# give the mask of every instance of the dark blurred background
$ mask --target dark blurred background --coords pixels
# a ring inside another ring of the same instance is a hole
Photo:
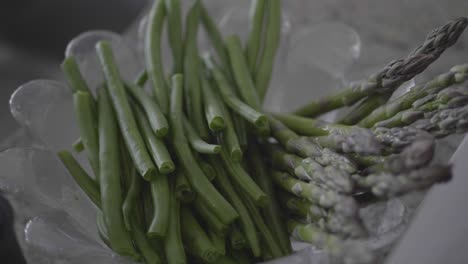
[[[137,19],[147,4],[149,0],[13,0],[3,0],[0,9],[0,142],[12,133],[17,126],[9,111],[8,100],[12,92],[20,85],[30,80],[41,78],[46,78],[60,79],[59,64],[63,58],[65,48],[70,39],[85,31],[93,29],[105,29],[121,33],[127,30]]]

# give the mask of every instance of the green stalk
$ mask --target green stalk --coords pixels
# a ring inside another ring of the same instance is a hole
[[[145,46],[144,50],[145,54],[147,72],[153,88],[154,94],[163,113],[167,113],[169,108],[168,102],[169,94],[165,80],[162,62],[161,47],[161,41],[166,10],[164,0],[157,0],[151,9],[148,18],[148,23],[145,38]]]
[[[201,218],[206,224],[209,229],[215,232],[220,234],[225,233],[226,229],[227,231],[227,226],[218,219],[216,215],[214,215],[204,203],[201,199],[196,199],[193,201],[193,205],[195,210]]]
[[[171,190],[170,193],[170,213],[169,217],[170,219],[168,228],[167,235],[164,240],[165,253],[168,263],[169,264],[182,264],[187,263],[184,247],[182,240],[181,228],[180,203],[175,196],[175,183],[173,180],[170,185]]]
[[[226,150],[222,150],[221,153],[221,158],[226,169],[235,183],[250,197],[255,201],[255,203],[261,206],[266,206],[269,202],[269,198],[258,186],[240,164],[233,161],[232,160]]]
[[[213,61],[210,57],[206,57],[205,62],[207,66],[212,72],[214,78],[219,88],[220,93],[224,101],[233,111],[237,113],[243,117],[249,122],[255,126],[260,131],[268,127],[268,120],[266,116],[246,104],[239,99],[235,93],[233,88],[226,78],[222,71],[215,65]]]
[[[139,131],[129,103],[125,91],[117,66],[116,66],[110,43],[106,41],[99,41],[96,47],[99,59],[102,65],[107,82],[108,91],[111,97],[114,108],[119,124],[120,129],[133,161],[140,174],[146,180],[152,180],[156,175],[157,171],[146,149],[145,144]]]
[[[268,10],[267,16],[267,20],[265,28],[265,37],[263,50],[262,54],[260,58],[258,68],[255,77],[255,84],[258,92],[259,98],[263,101],[269,86],[270,81],[273,71],[274,64],[278,47],[279,47],[281,35],[281,0],[269,0],[267,6]]]
[[[182,109],[183,99],[183,92],[182,87],[183,79],[182,75],[175,75],[172,79],[173,85],[171,99],[171,127],[173,131],[173,147],[191,185],[194,189],[199,197],[208,205],[210,209],[223,223],[228,224],[235,220],[238,216],[237,212],[232,207],[219,193],[209,181],[200,168],[192,154],[186,138],[184,134],[183,121],[183,113]]]
[[[270,203],[262,209],[262,212],[265,217],[266,224],[273,233],[280,245],[284,254],[289,255],[292,251],[289,236],[285,227],[279,206],[274,186],[264,162],[262,159],[262,154],[258,148],[258,145],[254,144],[249,148],[249,158],[251,167],[253,171],[252,175],[256,175],[254,179],[259,186],[266,194],[270,199]]]
[[[173,70],[174,73],[182,73],[183,69],[183,47],[182,30],[182,26],[181,5],[180,0],[165,0],[167,16],[167,26],[168,38],[170,45],[172,53],[173,61],[174,65]]]
[[[261,105],[254,82],[251,76],[247,62],[243,52],[242,47],[241,41],[239,37],[235,35],[230,35],[232,36],[227,37],[225,41],[229,56],[231,69],[240,94],[243,100],[250,106],[257,110],[261,110]]]
[[[192,189],[185,175],[182,171],[182,169],[178,169],[176,172],[175,194],[176,198],[183,203],[190,203],[194,201],[196,196],[195,192]]]
[[[203,99],[204,103],[206,120],[211,131],[216,132],[223,130],[225,127],[225,119],[220,101],[218,101],[212,86],[209,80],[204,76],[201,77],[202,85]]]
[[[365,99],[361,102],[357,106],[338,122],[345,125],[354,125],[370,114],[373,110],[387,103],[393,93],[388,92],[381,94],[373,95]]]
[[[76,116],[77,114],[78,124],[80,129],[81,139],[86,150],[88,158],[92,168],[95,175],[96,181],[99,182],[99,155],[98,132],[98,122],[96,113],[93,108],[94,100],[91,95],[87,92],[78,91],[73,94],[74,105]]]
[[[122,202],[121,169],[119,161],[119,152],[117,121],[116,121],[110,98],[105,88],[101,87],[98,91],[99,134],[99,140],[100,186],[101,200],[103,217],[107,227],[109,241],[113,250],[122,255],[130,256],[134,256],[138,255],[133,247],[130,235],[125,227],[122,211]]]
[[[221,152],[221,146],[216,144],[210,144],[205,141],[200,137],[187,119],[184,119],[184,126],[187,139],[189,142],[191,146],[196,152],[204,154],[217,154]]]
[[[142,89],[136,85],[127,82],[125,85],[128,91],[143,109],[146,116],[148,120],[152,130],[157,137],[161,138],[165,137],[168,133],[169,129],[168,123],[164,115],[157,104],[145,93],[143,89]]]
[[[234,190],[233,186],[227,175],[225,170],[221,164],[220,158],[209,157],[211,164],[215,170],[217,175],[215,182],[220,190],[234,207],[238,213],[241,226],[244,233],[248,241],[250,247],[254,256],[258,257],[261,255],[259,238],[253,221],[247,209],[236,190]]]
[[[200,17],[200,1],[196,0],[188,11],[186,22],[185,49],[184,52],[184,88],[186,107],[188,117],[195,129],[202,138],[205,139],[209,137],[209,132],[205,121],[203,107],[200,75],[201,69],[201,62],[198,53],[198,48],[197,39]]]
[[[98,185],[86,172],[76,160],[68,151],[63,150],[63,151],[58,152],[58,156],[68,171],[70,175],[74,178],[75,181],[90,199],[98,208],[102,208],[101,203],[101,197],[99,187]]]
[[[264,0],[255,0],[251,2],[250,15],[250,28],[246,46],[246,56],[250,72],[254,77],[257,70],[257,65],[259,58],[259,52],[261,48],[262,40],[262,30],[264,22],[265,13],[268,11],[266,7],[268,1]]]
[[[150,154],[158,169],[160,174],[169,174],[175,170],[175,166],[173,161],[165,144],[161,139],[156,137],[152,130],[144,112],[139,106],[135,105],[134,110],[136,120],[139,127],[147,148]]]
[[[221,255],[220,253],[212,243],[205,232],[192,214],[189,209],[185,208],[181,208],[181,229],[185,248],[186,247],[187,251],[205,261],[209,263],[214,263]]]

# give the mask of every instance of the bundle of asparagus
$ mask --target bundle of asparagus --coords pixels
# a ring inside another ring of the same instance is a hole
[[[312,102],[293,114],[265,113],[262,104],[272,75],[276,51],[279,47],[281,18],[281,0],[256,0],[251,5],[251,27],[245,45],[236,34],[224,38],[200,0],[195,0],[186,15],[184,33],[180,0],[157,0],[149,13],[145,42],[145,68],[135,81],[122,80],[110,43],[103,41],[97,42],[96,49],[105,80],[97,89],[97,98],[85,82],[73,57],[67,57],[61,66],[72,90],[81,137],[74,146],[75,152],[85,151],[92,169],[93,178],[66,149],[58,154],[71,175],[99,210],[98,225],[101,238],[116,253],[147,263],[251,263],[292,254],[289,237],[311,243],[348,263],[369,263],[374,258],[363,242],[368,234],[358,215],[359,203],[354,196],[357,192],[368,192],[380,200],[427,187],[450,179],[450,165],[430,165],[434,150],[434,138],[464,132],[468,128],[465,81],[468,77],[468,65],[460,65],[398,98],[378,107],[375,102],[386,102],[392,92],[400,85],[424,70],[458,39],[468,22],[465,18],[455,20],[429,34],[424,43],[405,58],[394,61],[372,76],[322,100]],[[297,115],[315,116],[341,107],[358,105],[339,125]],[[163,65],[161,57],[161,40],[165,23],[174,64],[170,68]],[[200,54],[197,45],[198,31],[203,25],[216,54]],[[152,88],[151,94],[142,88],[147,81]]]

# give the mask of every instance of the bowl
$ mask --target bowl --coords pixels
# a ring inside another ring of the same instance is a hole
[[[63,82],[43,79],[28,82],[19,87],[11,96],[10,107],[13,116],[26,132],[27,146],[10,148],[0,153],[0,165],[2,172],[0,179],[0,187],[13,202],[17,213],[16,230],[29,263],[134,263],[128,259],[114,254],[98,237],[96,222],[96,208],[67,173],[55,154],[58,150],[67,149],[79,136],[77,124],[73,109],[71,89]],[[266,109],[276,111],[288,111],[314,97],[323,95],[339,89],[346,83],[357,76],[363,77],[387,61],[388,57],[397,53],[400,58],[409,50],[405,45],[417,46],[428,30],[418,29],[419,38],[415,41],[413,36],[404,39],[394,31],[387,32],[395,36],[392,40],[367,23],[375,18],[366,17],[351,21],[344,9],[357,13],[364,12],[358,1],[335,1],[325,4],[304,0],[284,2],[281,45],[276,61],[273,80],[265,104]],[[144,32],[145,22],[144,18],[139,26],[125,36],[108,31],[97,30],[83,33],[71,40],[66,48],[65,55],[74,55],[83,74],[90,87],[95,87],[104,80],[95,52],[95,43],[100,40],[108,40],[112,46],[123,77],[132,81],[142,69],[141,32]],[[411,221],[413,213],[424,198],[426,192],[418,192],[365,206],[360,209],[360,214],[371,236],[366,243],[381,256],[387,255],[397,240],[404,232]],[[208,1],[208,7],[225,33],[244,32],[247,24],[249,1],[213,1]],[[291,256],[269,262],[278,264],[335,263],[331,256],[306,244],[292,241],[296,252]],[[457,148],[462,137],[456,136],[438,142],[436,160],[446,161]],[[206,38],[202,32],[198,43],[202,50],[209,50]],[[334,120],[340,113],[335,112],[323,117],[328,120]],[[402,87],[404,93],[415,84],[411,81]],[[429,29],[443,23],[436,22],[424,24]],[[77,159],[83,164],[87,164],[86,157],[81,154]],[[456,63],[452,61],[434,65],[440,69],[447,64]],[[168,45],[163,45],[163,54],[170,54]],[[332,16],[330,10],[340,10],[339,16]],[[374,43],[385,36],[387,43]],[[170,65],[170,56],[164,56],[164,61]],[[389,30],[390,26],[382,22],[381,27]],[[466,52],[466,47],[458,48],[458,52]],[[321,13],[321,20],[311,14]],[[403,36],[410,30],[402,28]],[[372,34],[362,29],[377,31]],[[339,8],[342,3],[347,6]]]

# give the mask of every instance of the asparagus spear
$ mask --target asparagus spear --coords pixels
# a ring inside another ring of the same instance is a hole
[[[451,177],[451,167],[444,165],[432,165],[421,169],[409,171],[396,175],[388,172],[384,172],[373,174],[364,177],[357,175],[352,176],[361,187],[369,188],[372,192],[372,193],[378,197],[383,197],[387,198],[397,196],[415,190],[425,189],[436,183],[449,181]]]
[[[381,146],[369,129],[367,129],[355,126],[350,126],[331,123],[316,119],[306,118],[288,114],[275,114],[275,117],[279,120],[286,126],[295,132],[305,136],[316,136],[310,139],[324,147],[343,152],[352,152],[368,154],[376,154],[380,153]]]
[[[295,195],[306,199],[313,203],[325,208],[333,208],[335,211],[348,216],[352,216],[356,215],[357,206],[355,202],[352,198],[340,194],[333,190],[325,188],[315,184],[305,182],[298,180],[286,173],[275,171],[272,174],[274,182],[281,188],[286,191]]]
[[[338,154],[326,148],[324,149],[319,146],[315,143],[310,141],[307,137],[300,137],[295,133],[284,125],[279,120],[269,115],[269,120],[272,130],[273,136],[285,147],[288,152],[291,152],[305,158],[312,157],[316,161],[323,166],[333,166],[345,172],[352,173],[356,171],[355,164],[346,157]]]
[[[359,122],[359,126],[371,127],[380,121],[390,118],[399,112],[410,108],[417,100],[437,93],[441,90],[456,83],[463,81],[461,80],[456,80],[455,75],[458,74],[468,73],[468,63],[463,65],[459,65],[451,68],[449,72],[440,75],[423,85],[417,86],[407,93],[375,109],[369,115]]]
[[[468,106],[461,107],[452,109],[444,109],[440,111],[436,111],[433,115],[431,114],[428,118],[419,120],[409,126],[414,128],[426,130],[430,132],[435,136],[439,138],[444,137],[451,134],[458,133],[463,133],[467,131],[468,127]]]
[[[393,61],[386,65],[383,69],[364,80],[359,82],[352,83],[345,89],[337,93],[321,99],[321,100],[311,102],[295,111],[296,114],[304,116],[315,116],[345,106],[349,106],[366,97],[372,94],[393,91],[403,83],[411,79],[415,76],[423,71],[433,62],[449,47],[455,43],[468,24],[468,19],[463,17],[452,21],[443,26],[433,30],[426,38],[423,44],[414,50],[405,58]]]
[[[385,93],[374,95],[361,101],[356,104],[353,109],[349,111],[346,115],[337,122],[344,125],[355,125],[365,117],[369,115],[372,111],[380,106],[385,105],[392,96],[392,92],[385,92]]]
[[[295,214],[296,214],[302,217],[306,217],[308,222],[316,222],[327,217],[327,211],[323,208],[303,198],[300,198],[289,193],[284,191],[279,191],[279,200],[283,206]]]
[[[435,142],[433,138],[424,138],[422,139],[417,139],[413,142],[400,153],[391,155],[383,158],[380,162],[366,168],[366,173],[377,173],[383,171],[388,171],[394,173],[399,173],[408,171],[420,168],[429,164],[433,158],[435,147]]]
[[[433,112],[431,111],[446,109],[451,108],[455,108],[463,106],[468,102],[468,97],[467,92],[462,90],[467,87],[451,87],[436,94],[438,95],[428,96],[417,101],[413,104],[413,108],[421,111],[428,112]]]
[[[346,259],[346,263],[374,263],[374,257],[371,251],[362,241],[350,240],[345,241],[330,233],[324,232],[312,224],[305,224],[292,220],[288,221],[288,228],[295,239],[313,244],[316,247],[325,249],[330,255],[339,259]]]
[[[403,148],[407,146],[413,142],[417,139],[432,139],[433,137],[432,135],[424,130],[416,128],[413,122],[413,126],[408,126],[400,128],[399,127],[391,128],[379,127],[374,129],[374,133],[377,139],[384,145],[390,148],[391,152],[399,152]]]
[[[310,158],[303,159],[293,154],[289,154],[280,148],[271,145],[265,148],[265,152],[270,153],[271,157],[270,157],[272,165],[277,168],[286,171],[302,180],[314,182],[328,187],[344,193],[350,193],[353,188],[352,182],[349,174],[332,166],[324,167],[312,159]]]

